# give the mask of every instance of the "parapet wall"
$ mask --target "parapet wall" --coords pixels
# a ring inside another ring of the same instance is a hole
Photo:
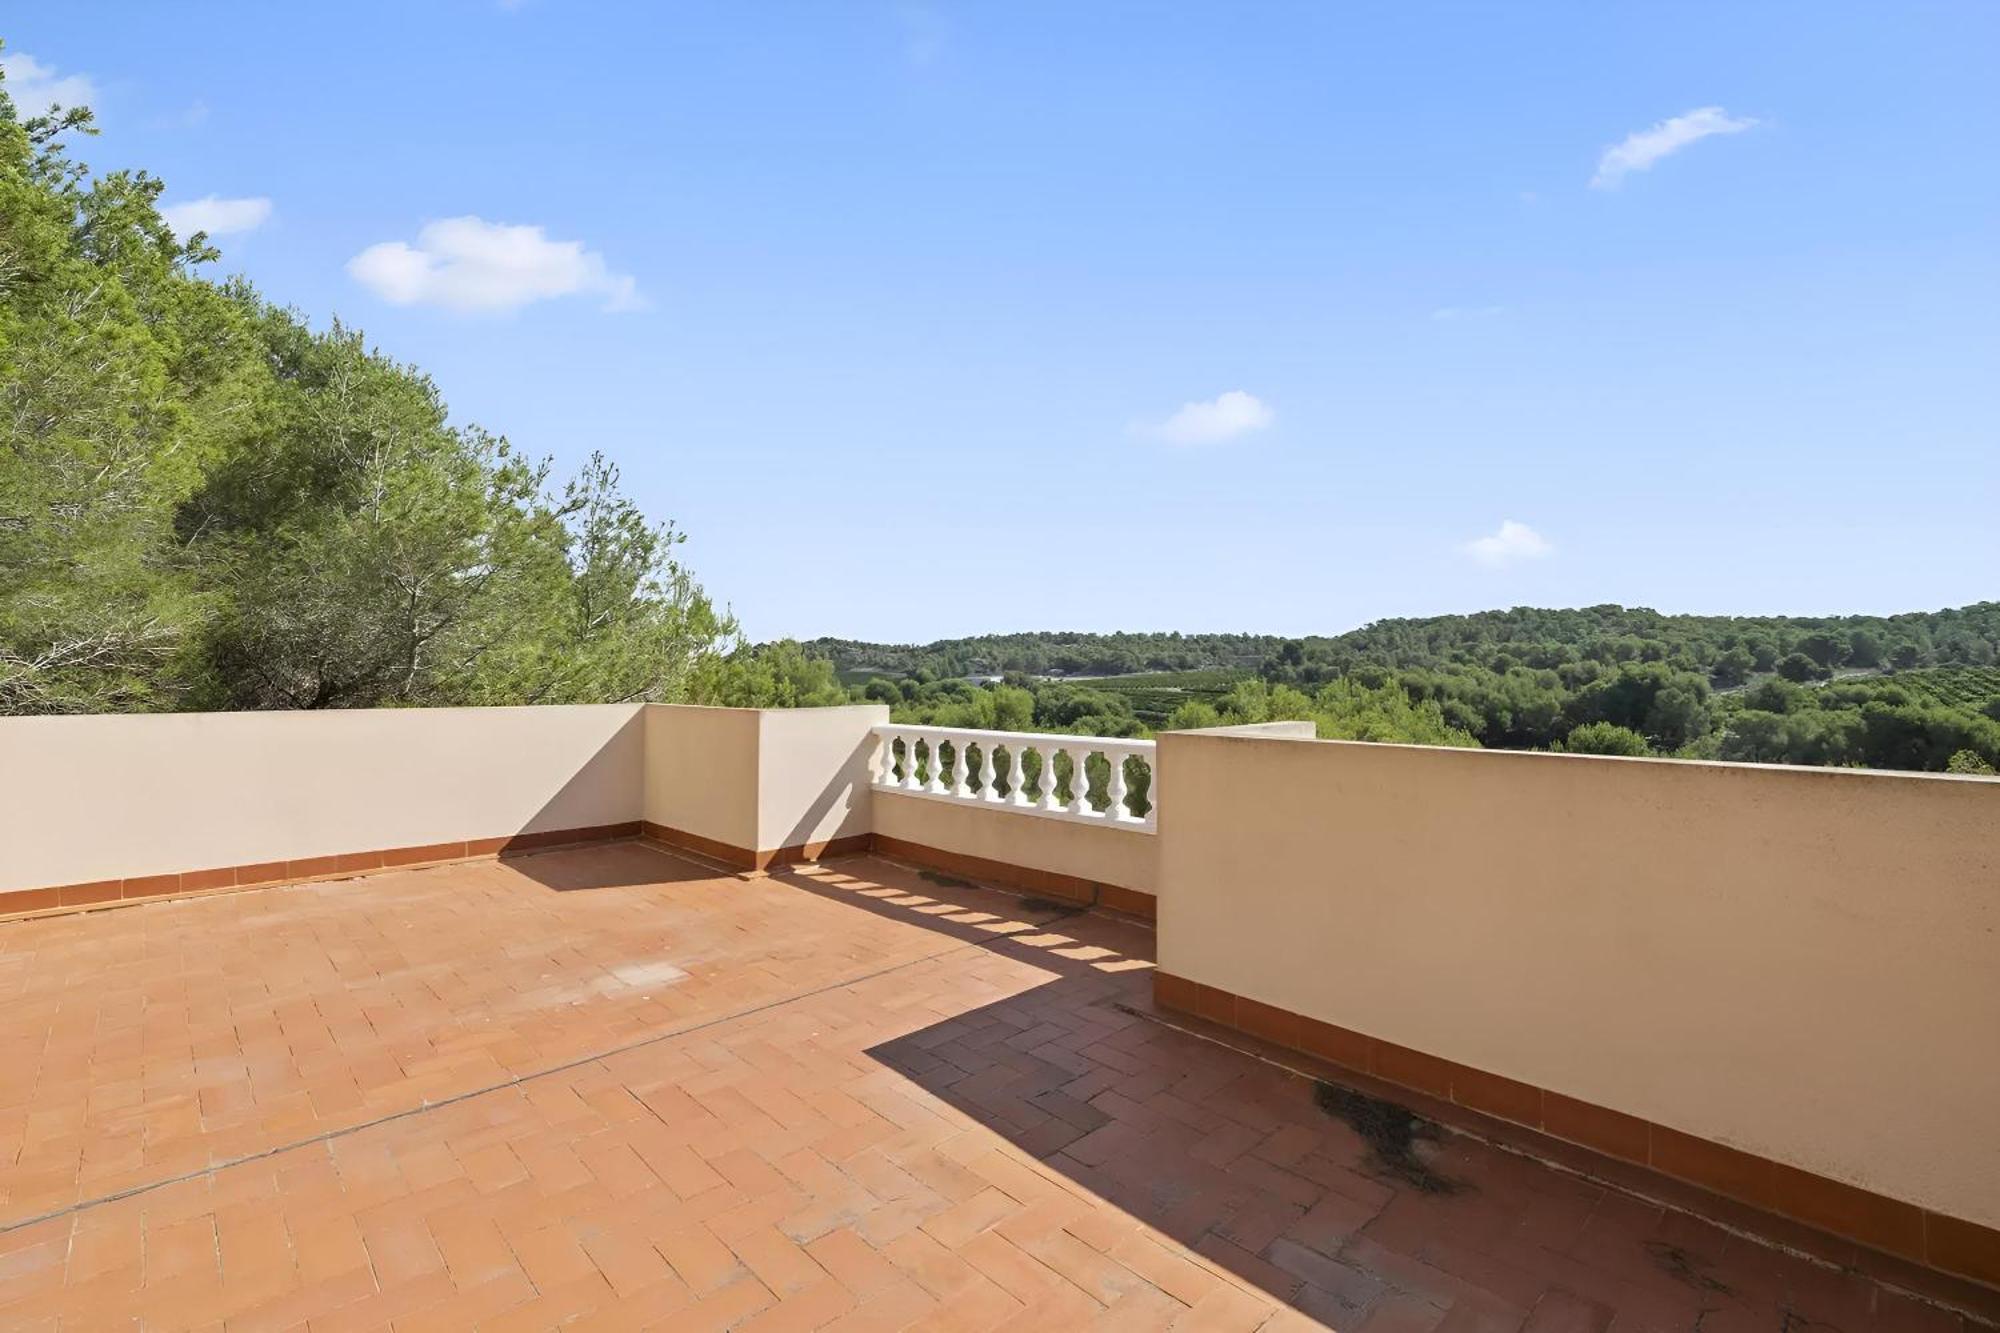
[[[182,890],[198,890],[487,853],[503,848],[635,829],[641,813],[642,738],[639,705],[35,717],[0,719],[0,913]]]
[[[1929,1269],[2000,1286],[2000,780],[1315,742],[1290,727],[1162,735],[1156,752],[1157,831],[1032,813],[877,785],[884,707],[760,710],[627,706],[0,719],[0,915],[339,874],[644,832],[745,869],[869,848],[965,876],[1159,919],[1157,1000],[1453,1107],[1734,1201]]]
[[[1169,734],[1159,744],[1173,809],[1161,826],[1160,997],[1168,1003],[1934,1266],[2000,1283],[2000,910],[2000,782],[1922,775]]]

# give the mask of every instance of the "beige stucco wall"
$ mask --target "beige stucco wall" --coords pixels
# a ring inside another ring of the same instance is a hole
[[[605,706],[79,716],[0,719],[0,891],[626,822],[639,818],[642,748],[638,706]]]
[[[1156,893],[1159,879],[1158,836],[1115,826],[1050,818],[973,804],[931,799],[890,789],[875,791],[873,825],[875,833],[950,852],[1110,884],[1145,893]]]
[[[763,710],[759,715],[757,835],[755,850],[773,851],[869,833],[872,806],[869,767],[878,748],[870,729],[889,720],[886,705],[868,704],[828,708]]]
[[[644,820],[746,850],[755,850],[758,833],[758,753],[760,737],[760,710],[676,705],[647,705],[644,710]]]
[[[1174,974],[1641,1117],[1985,1225],[2000,1225],[2000,781],[1864,772],[1180,735],[1161,737],[1168,806],[1161,827],[1160,966]]]
[[[885,705],[871,704],[814,709],[753,709],[651,704],[645,708],[645,820],[747,851],[770,851],[869,831],[868,763],[874,747],[869,728],[888,719]]]

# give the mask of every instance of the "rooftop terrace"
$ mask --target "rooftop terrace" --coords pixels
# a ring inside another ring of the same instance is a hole
[[[883,727],[877,711],[539,710],[305,717],[0,721],[2,778],[0,1046],[0,1327],[380,1328],[1335,1328],[1341,1330],[1967,1330],[1993,1318],[1991,1063],[1940,1056],[1994,1017],[1991,836],[1999,784],[1723,768],[1331,746],[1272,735],[1165,737],[1158,749],[1077,738],[981,737]],[[1832,864],[1872,886],[1897,869],[1895,915],[1870,915],[1824,883]],[[1537,811],[1581,829],[1537,858],[1497,832]],[[1576,882],[1603,837],[1626,847],[1628,883]],[[1089,778],[1041,786],[1042,747],[1073,747]],[[1393,874],[1407,864],[1477,882],[1425,898]],[[1398,824],[1406,781],[1432,793],[1429,834]],[[1820,896],[1805,904],[1769,867],[1802,857]],[[1692,947],[1709,951],[1701,984],[1662,981]],[[1565,984],[1601,988],[1591,1013],[1562,1012]],[[1707,858],[1665,864],[1638,829]],[[1788,1095],[1767,1122],[1758,1056]],[[1786,974],[1752,1009],[1741,975]],[[1830,1012],[1822,968],[1862,999]],[[1572,928],[1600,955],[1589,967],[1566,962]],[[1778,907],[1728,906],[1760,884]]]

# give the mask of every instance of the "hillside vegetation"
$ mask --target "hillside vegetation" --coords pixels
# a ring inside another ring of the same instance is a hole
[[[563,480],[495,434],[451,424],[437,386],[337,322],[320,330],[239,280],[215,283],[203,275],[219,256],[202,235],[176,238],[156,208],[163,183],[138,170],[93,175],[68,146],[93,130],[83,108],[21,118],[0,82],[0,713],[563,702],[726,697],[739,701],[823,702],[843,697],[828,677],[797,686],[778,659],[739,646],[734,627],[674,556],[681,534],[648,521],[621,492],[615,467],[597,457]]]
[[[1613,605],[1559,611],[1533,608],[1381,622],[1338,636],[1020,634],[901,646],[818,639],[804,649],[830,657],[858,697],[886,700],[903,720],[1127,734],[1230,722],[1309,717],[1324,736],[1773,762],[1981,772],[2000,763],[2000,602],[1884,617],[1683,617]],[[1121,665],[1132,674],[1083,680]]]

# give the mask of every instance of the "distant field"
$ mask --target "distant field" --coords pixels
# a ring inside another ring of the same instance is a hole
[[[1179,704],[1196,699],[1213,701],[1253,674],[1247,670],[1227,668],[1209,668],[1178,672],[1157,672],[1098,678],[1078,682],[1090,688],[1123,695],[1131,704],[1135,715],[1149,726],[1160,726]]]
[[[1255,672],[1240,668],[1218,667],[1184,671],[1149,672],[1112,676],[1040,676],[1035,678],[1054,683],[1070,682],[1081,688],[1118,694],[1129,700],[1135,715],[1149,726],[1159,727],[1178,705],[1193,699],[1217,699],[1243,680],[1253,678]],[[861,684],[875,678],[900,679],[905,673],[893,668],[858,666],[838,669],[837,676],[843,685]]]
[[[2000,667],[1966,667],[1942,667],[1898,672],[1887,678],[1889,682],[1904,689],[1917,698],[1930,702],[1979,712],[1989,703],[2000,698]]]

